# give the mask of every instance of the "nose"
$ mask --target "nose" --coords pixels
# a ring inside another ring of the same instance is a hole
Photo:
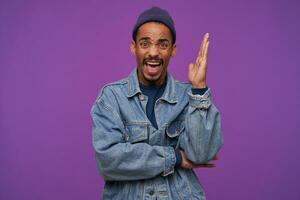
[[[149,56],[154,57],[158,55],[159,54],[158,47],[155,45],[151,45],[149,49]]]

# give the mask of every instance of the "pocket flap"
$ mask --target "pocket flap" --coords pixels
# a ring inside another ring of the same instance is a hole
[[[183,121],[176,121],[172,122],[168,127],[167,125],[166,131],[167,135],[171,138],[178,137],[176,136],[180,135],[181,131],[182,133],[184,129],[185,128],[183,124]]]
[[[129,125],[131,126],[127,126],[127,129],[128,133],[126,135],[126,141],[129,141],[131,143],[139,142],[142,141],[147,140],[148,135],[147,132],[147,126],[141,126],[133,125]]]

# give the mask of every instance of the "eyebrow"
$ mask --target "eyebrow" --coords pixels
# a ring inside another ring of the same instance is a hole
[[[159,44],[160,43],[165,42],[169,42],[169,43],[171,42],[167,39],[158,39]],[[150,40],[150,37],[143,37],[138,40],[139,41],[146,40]]]
[[[160,39],[158,40],[161,44],[162,42],[166,42],[170,43],[171,42],[167,39]]]
[[[138,40],[139,41],[146,40],[150,40],[150,38],[148,37],[143,37]]]

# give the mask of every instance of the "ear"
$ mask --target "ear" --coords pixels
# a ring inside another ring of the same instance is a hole
[[[173,44],[171,55],[173,58],[176,54],[176,44]]]
[[[132,55],[136,56],[136,44],[134,40],[132,40],[130,46],[130,48]]]

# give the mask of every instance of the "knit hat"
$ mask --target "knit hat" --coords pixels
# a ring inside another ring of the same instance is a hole
[[[172,35],[173,39],[173,43],[177,42],[176,41],[176,32],[173,19],[172,18],[167,11],[162,9],[158,7],[153,7],[147,10],[146,10],[140,14],[135,25],[133,29],[132,36],[133,39],[135,39],[137,32],[139,27],[148,22],[158,22],[162,23],[168,27]]]

